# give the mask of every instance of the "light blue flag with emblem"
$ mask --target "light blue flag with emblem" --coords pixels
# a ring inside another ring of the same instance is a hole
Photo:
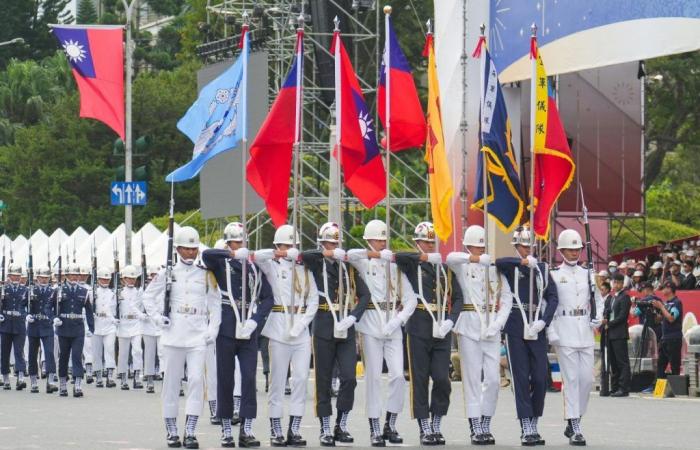
[[[177,128],[186,135],[194,143],[193,156],[189,162],[170,173],[166,178],[166,182],[182,182],[197,176],[207,161],[219,154],[236,147],[241,139],[246,138],[247,118],[246,96],[247,86],[247,68],[249,53],[248,34],[246,31],[243,36],[242,50],[239,57],[232,66],[204,87],[196,100],[177,124]]]

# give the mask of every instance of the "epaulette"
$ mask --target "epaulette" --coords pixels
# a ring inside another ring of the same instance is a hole
[[[197,261],[196,266],[197,267],[204,270],[208,270],[208,269],[201,260],[199,261]]]

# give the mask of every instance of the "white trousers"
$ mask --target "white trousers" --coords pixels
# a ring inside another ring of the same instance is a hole
[[[118,366],[118,373],[127,373],[129,368],[128,363],[129,347],[131,347],[132,365],[133,370],[141,370],[143,367],[143,353],[141,345],[141,334],[130,338],[118,338],[119,343]]]
[[[116,333],[111,333],[103,336],[94,335],[89,339],[92,343],[93,361],[93,368],[96,372],[102,370],[103,368],[112,369],[116,368],[115,357],[115,347]],[[104,366],[103,363],[103,353],[104,355]]]
[[[151,376],[156,375],[156,354],[160,361],[161,365],[163,364],[162,359],[163,351],[160,342],[160,336],[143,335],[144,347],[144,376]]]
[[[83,357],[83,364],[94,364],[93,341],[91,338],[84,338]]]
[[[269,339],[270,374],[271,378],[268,395],[269,414],[270,418],[280,418],[284,416],[284,394],[288,371],[291,364],[291,372],[290,383],[291,393],[289,405],[289,416],[303,416],[304,414],[311,355],[311,348],[310,341],[295,344],[291,344]]]
[[[217,379],[216,356],[216,344],[214,342],[206,346],[205,368],[206,390],[207,401],[215,401],[217,398]]]
[[[365,369],[366,403],[366,413],[368,418],[380,418],[382,411],[382,399],[383,395],[382,382],[382,361],[386,361],[388,372],[388,396],[386,402],[386,411],[399,414],[403,410],[405,388],[406,384],[403,371],[403,351],[401,339],[379,339],[363,333],[363,350]]]
[[[562,392],[564,399],[565,415],[565,419],[580,418],[585,414],[593,384],[594,347],[574,348],[570,347],[556,346],[557,357],[559,362],[563,385]]]
[[[476,341],[460,334],[459,339],[459,350],[462,381],[467,418],[477,418],[483,416],[492,417],[495,413],[500,383],[500,341]]]
[[[186,363],[188,378],[186,396],[185,414],[198,416],[202,413],[204,397],[204,370],[206,349],[204,345],[195,347],[176,347],[164,345],[165,360],[164,375],[162,390],[163,418],[177,418],[180,387],[180,382],[184,375],[184,368]]]

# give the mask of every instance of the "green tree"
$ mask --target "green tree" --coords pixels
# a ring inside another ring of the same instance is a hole
[[[77,12],[76,23],[81,24],[93,24],[97,23],[97,12],[93,2],[93,0],[80,0],[78,6]]]

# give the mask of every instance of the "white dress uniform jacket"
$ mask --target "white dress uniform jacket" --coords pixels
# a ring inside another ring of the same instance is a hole
[[[124,286],[120,293],[119,307],[120,321],[118,328],[117,337],[122,338],[131,338],[142,334],[142,322],[146,317],[143,305],[143,292],[140,288]]]
[[[214,338],[218,335],[218,331],[221,319],[220,293],[216,282],[206,269],[196,264],[189,265],[179,262],[172,269],[173,282],[171,289],[171,308],[170,319],[171,325],[162,331],[161,340],[163,345],[178,347],[193,347],[205,345],[207,336]],[[165,284],[165,269],[162,268],[147,287],[144,296],[144,305],[149,316],[157,321],[162,317],[164,304]]]
[[[94,335],[104,336],[116,333],[117,329],[116,322],[116,297],[112,289],[98,286],[96,289],[96,301],[93,302],[94,308],[95,328]]]
[[[366,309],[360,320],[355,326],[356,330],[362,333],[378,339],[402,339],[402,333],[399,326],[388,338],[383,332],[383,327],[386,322],[386,261],[374,258],[368,259],[366,249],[352,249],[347,252],[348,262],[354,267],[362,277],[371,294],[371,303],[375,309]],[[407,277],[397,268],[396,264],[391,263],[391,278],[392,300],[401,304],[401,308],[392,313],[391,318],[395,316],[401,320],[402,325],[406,323],[415,310],[417,303],[417,297]]]

